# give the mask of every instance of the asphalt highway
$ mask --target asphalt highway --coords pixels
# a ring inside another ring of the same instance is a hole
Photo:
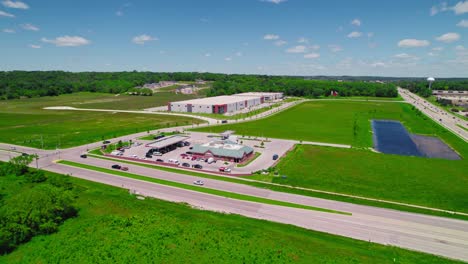
[[[409,103],[410,103],[426,115],[455,134],[461,138],[466,141],[468,140],[468,131],[466,129],[468,129],[468,122],[432,104],[426,100],[411,92],[405,89],[399,88],[398,89],[399,94]],[[464,127],[465,129],[462,128],[460,127]]]

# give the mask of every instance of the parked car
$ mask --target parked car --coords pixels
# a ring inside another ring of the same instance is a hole
[[[184,142],[183,142],[185,146],[190,146],[190,142],[186,141]]]
[[[111,168],[116,169],[121,169],[121,166],[116,164],[115,164],[111,166]]]
[[[179,164],[179,161],[175,159],[169,159],[168,162],[170,163]]]
[[[192,165],[193,168],[199,169],[203,169],[203,166],[199,164]]]
[[[164,155],[160,152],[153,152],[153,155],[156,156],[161,156]]]
[[[215,162],[214,158],[211,157],[205,160],[205,162],[207,162],[209,164],[213,163],[214,162]]]
[[[148,153],[144,156],[147,158],[152,158],[152,155],[149,153]]]
[[[164,162],[164,160],[160,159],[156,159],[157,162]]]
[[[193,156],[192,157],[191,159],[192,161],[197,160],[197,157]]]
[[[183,163],[182,166],[185,167],[190,167],[190,164],[188,163]]]
[[[276,160],[280,157],[276,154],[274,154],[272,158],[274,160]]]
[[[127,171],[130,169],[127,167],[121,167],[120,169],[123,171]]]
[[[203,186],[204,184],[205,183],[201,180],[197,180],[193,182],[195,185]]]
[[[177,142],[177,147],[184,147],[185,146],[183,142],[179,142],[178,144]]]
[[[87,155],[85,154],[81,154],[80,157],[83,158],[87,158]]]

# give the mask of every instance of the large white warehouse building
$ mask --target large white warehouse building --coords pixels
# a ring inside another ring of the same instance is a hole
[[[263,97],[259,96],[239,96],[233,95],[231,96],[220,96],[197,99],[176,102],[172,102],[168,103],[168,111],[177,112],[202,113],[207,113],[222,114],[227,113],[234,112],[250,107],[262,104],[264,101]]]
[[[233,95],[236,96],[256,96],[261,97],[263,101],[269,101],[278,100],[283,98],[283,93],[279,92],[248,92],[244,93],[241,93]]]

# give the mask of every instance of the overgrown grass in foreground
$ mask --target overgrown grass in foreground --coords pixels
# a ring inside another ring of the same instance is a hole
[[[84,164],[63,160],[58,162],[65,165],[66,165],[92,170],[125,177],[159,184],[189,190],[225,197],[240,200],[274,205],[318,211],[330,213],[336,213],[341,214],[352,215],[348,213],[332,210],[292,203],[252,196],[229,192],[192,185],[189,185],[165,180],[143,176],[121,171],[108,169]]]
[[[129,164],[150,168],[158,170],[193,176],[230,182],[268,189],[279,192],[292,193],[307,196],[352,203],[377,207],[393,209],[403,211],[453,218],[468,220],[468,217],[458,214],[454,214],[443,212],[389,203],[379,201],[375,201],[332,194],[317,191],[297,189],[293,186],[287,185],[275,185],[269,184],[270,182],[277,183],[272,180],[272,175],[257,175],[243,179],[229,176],[220,176],[193,171],[183,170],[175,168],[155,165],[138,162],[134,162],[126,160],[110,158],[103,156],[99,149],[91,151],[96,155],[90,155],[93,157],[106,160],[112,160],[120,163]],[[259,181],[248,181],[248,179],[257,180]]]
[[[237,215],[229,215],[192,209],[185,205],[153,199],[137,200],[125,190],[79,179],[71,178],[74,184],[79,191],[76,205],[80,209],[78,217],[66,221],[55,234],[37,237],[10,254],[0,257],[0,263],[193,263],[338,263],[390,263],[460,263],[435,256],[322,233],[282,224],[248,218]]]
[[[368,197],[443,209],[447,210],[468,213],[468,162],[464,160],[455,160],[433,159],[383,154],[370,152],[365,150],[328,148],[306,145],[300,145],[286,157],[282,159],[276,168],[286,178],[260,175],[257,179],[270,181],[276,183]]]

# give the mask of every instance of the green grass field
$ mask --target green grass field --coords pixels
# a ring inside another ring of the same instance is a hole
[[[243,217],[193,209],[185,205],[153,199],[138,200],[126,190],[78,179],[70,178],[77,190],[77,206],[79,210],[79,216],[68,220],[60,227],[58,232],[50,235],[37,236],[11,253],[0,257],[0,263],[195,263],[366,263],[461,263],[430,255],[327,234],[303,229],[297,227]]]
[[[103,108],[108,108],[111,102],[105,100],[116,97],[115,95],[83,93],[53,97],[49,97],[4,101],[0,101],[0,142],[41,148],[43,139],[45,149],[65,148],[84,144],[118,136],[173,126],[200,122],[200,120],[182,117],[155,115],[146,115],[125,113],[72,111],[42,110],[43,107],[52,106],[66,106],[97,108],[99,104]],[[120,105],[122,109],[129,109],[132,105],[136,108],[143,105],[133,100],[147,100],[151,97],[135,96],[125,96],[129,101],[125,104]],[[113,100],[112,104],[117,103]]]
[[[251,176],[255,179],[277,183],[374,198],[407,203],[460,212],[468,213],[468,179],[467,175],[468,167],[466,160],[455,160],[431,159],[374,153],[366,150],[350,149],[341,149],[311,146],[307,145],[299,145],[275,167],[281,175],[286,175],[288,178],[260,175]]]
[[[342,100],[334,101],[320,101],[306,102],[270,117],[250,122],[194,129],[200,131],[216,133],[228,130],[233,130],[240,135],[249,135],[262,137],[277,138],[344,144],[349,144],[355,147],[372,147],[372,136],[370,119],[388,119],[401,121],[411,133],[430,135],[437,135],[464,156],[468,154],[468,146],[464,142],[442,127],[413,109],[411,105],[405,103],[371,102],[354,102]]]

